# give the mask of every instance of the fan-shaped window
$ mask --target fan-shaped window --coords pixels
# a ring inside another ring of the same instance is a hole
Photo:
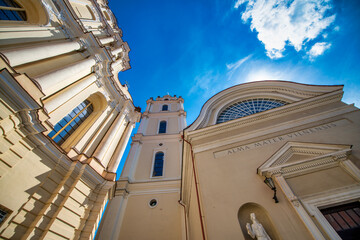
[[[163,174],[164,157],[164,153],[162,152],[157,152],[155,155],[153,170],[153,172],[152,176],[155,177],[162,176]]]
[[[168,111],[168,105],[163,105],[162,107],[162,111]]]
[[[52,131],[47,135],[50,137],[59,145],[60,145],[65,142],[65,141],[89,116],[93,111],[93,105],[87,100],[85,100],[55,125],[53,131]]]
[[[159,125],[159,133],[166,133],[166,128],[167,122],[165,121],[161,121]]]
[[[23,8],[13,0],[0,0],[0,20],[17,21],[26,21],[27,19],[26,13],[24,8]]]
[[[235,119],[243,117],[268,110],[285,105],[287,102],[279,100],[264,98],[258,98],[256,99],[250,99],[238,102],[231,105],[226,108],[222,111],[218,117],[217,122],[217,123],[221,123]]]

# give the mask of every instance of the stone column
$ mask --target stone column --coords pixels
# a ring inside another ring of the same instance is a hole
[[[116,49],[115,49],[111,51],[114,56],[116,56],[121,52],[123,52],[123,48],[121,47]]]
[[[95,157],[100,160],[104,167],[106,167],[107,166],[102,163],[104,162],[103,159],[107,151],[111,144],[117,133],[117,129],[119,129],[124,119],[124,114],[120,113],[118,115],[111,126],[108,130],[103,139],[98,146],[95,151],[93,155]]]
[[[44,101],[47,112],[50,113],[64,103],[70,99],[83,90],[91,84],[96,81],[96,77],[94,73],[91,74],[81,79],[77,82],[76,83],[71,85],[60,92],[47,99]]]
[[[128,142],[135,124],[134,122],[130,122],[127,127],[113,155],[110,163],[108,169],[109,172],[116,172],[122,157]]]
[[[104,167],[105,166],[107,169],[112,156],[113,155],[118,144],[121,140],[122,137],[124,136],[126,127],[127,127],[128,123],[127,119],[125,119],[125,114],[121,114],[122,116],[121,125],[116,129],[113,130],[116,132],[114,136],[101,161]]]
[[[100,39],[101,44],[106,45],[107,44],[115,41],[114,37],[108,37]]]
[[[113,70],[116,74],[122,70],[123,69],[123,65],[122,62],[123,64],[123,59],[118,59],[117,61],[113,62],[111,66],[113,69]]]
[[[82,60],[75,63],[42,75],[35,78],[38,83],[41,87],[42,92],[46,95],[50,95],[58,91],[75,82],[79,79],[91,73],[92,72],[92,68],[96,63],[95,59],[91,58],[86,59]]]
[[[110,106],[107,106],[107,107],[102,113],[91,126],[88,130],[76,144],[74,147],[77,151],[81,153],[91,141],[92,141],[94,136],[96,136],[97,130],[101,128],[104,124],[105,125],[107,119],[111,113],[113,109],[112,110]]]
[[[97,130],[96,132],[88,142],[87,140],[87,144],[83,151],[83,153],[89,156],[91,156],[96,149],[97,147],[100,143],[103,137],[106,134],[108,127],[109,129],[115,120],[118,114],[118,111],[114,109],[112,109],[106,116],[104,120],[105,121],[102,121],[100,126]]]
[[[80,42],[73,41],[75,42],[70,42],[50,43],[34,46],[24,48],[20,48],[1,51],[6,56],[9,61],[11,66],[16,66],[48,58],[60,55],[81,49],[82,46]]]

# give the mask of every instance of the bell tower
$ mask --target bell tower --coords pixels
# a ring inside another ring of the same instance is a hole
[[[124,168],[115,190],[114,197],[109,203],[96,239],[181,239],[185,236],[184,215],[183,207],[179,204],[180,197],[181,177],[182,145],[181,131],[186,127],[186,113],[183,106],[184,98],[169,95],[147,100],[147,106],[145,111],[142,115],[140,125],[137,132],[132,139],[131,148],[125,163]]]

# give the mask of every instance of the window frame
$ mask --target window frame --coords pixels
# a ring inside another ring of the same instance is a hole
[[[6,213],[6,214],[2,220],[0,222],[0,227],[5,223],[12,213],[13,211],[11,209],[7,208],[4,206],[0,204],[0,210]]]
[[[21,19],[0,19],[0,21],[13,22],[27,22],[28,20],[28,18],[26,10],[18,1],[12,0],[7,0],[13,2],[14,4],[18,6],[18,7],[0,6],[0,11],[9,11],[17,18],[15,14],[12,12],[16,12],[18,16]],[[17,12],[23,12],[24,15],[22,16]],[[5,13],[3,14],[7,16]]]
[[[53,126],[52,130],[46,135],[49,137],[59,146],[63,145],[73,134],[76,130],[80,128],[83,123],[94,113],[94,105],[90,100],[86,99],[79,104],[61,119]],[[59,136],[61,138],[57,141],[55,139]],[[84,107],[81,110],[80,107]],[[58,131],[57,128],[61,128]],[[89,109],[91,110],[89,114]],[[70,127],[70,129],[67,128]]]
[[[168,121],[166,120],[159,120],[157,134],[166,134],[167,132],[167,125]],[[161,123],[162,123],[165,122],[165,131],[164,132],[160,132],[160,131],[161,127],[160,129]]]
[[[287,105],[290,102],[281,99],[269,97],[254,97],[252,98],[247,98],[235,101],[230,104],[228,104],[220,109],[216,116],[215,124],[219,124],[245,117],[264,112]]]
[[[155,148],[153,151],[151,167],[150,175],[150,179],[154,179],[163,178],[165,175],[166,156],[166,149],[162,148]],[[155,158],[157,153],[158,153],[161,152],[164,154],[163,158],[162,175],[160,176],[153,176],[153,174],[155,163]]]
[[[359,185],[354,185],[351,187],[345,187],[341,189],[337,189],[324,192],[317,195],[302,199],[305,208],[311,216],[314,216],[315,220],[320,224],[325,232],[331,239],[338,240],[342,240],[341,238],[325,217],[320,210],[321,209],[333,206],[337,206],[351,202],[360,201],[360,193],[358,190]]]
[[[169,111],[169,105],[167,104],[163,104],[165,105],[162,105],[161,111]],[[166,107],[166,109],[163,108]]]

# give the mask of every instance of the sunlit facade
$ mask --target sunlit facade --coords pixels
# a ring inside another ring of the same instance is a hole
[[[140,129],[133,139],[133,144],[120,179],[117,183],[114,197],[109,203],[97,239],[247,239],[341,239],[345,240],[356,239],[360,236],[360,140],[360,112],[355,106],[342,103],[343,86],[308,85],[282,81],[260,81],[237,85],[222,91],[210,98],[203,106],[199,116],[192,124],[181,131],[182,109],[174,107],[168,113],[161,110],[167,96],[148,101],[148,109],[143,113]],[[168,121],[172,130],[164,135],[156,129],[162,121]]]
[[[118,72],[129,69],[129,46],[122,39],[122,32],[118,27],[115,18],[105,0],[0,0],[0,64],[1,96],[0,127],[1,131],[0,144],[1,161],[0,172],[0,239],[93,239],[106,202],[113,193],[112,188],[115,183],[117,169],[133,128],[140,116],[139,109],[135,108],[126,85],[122,85],[118,78]]]

